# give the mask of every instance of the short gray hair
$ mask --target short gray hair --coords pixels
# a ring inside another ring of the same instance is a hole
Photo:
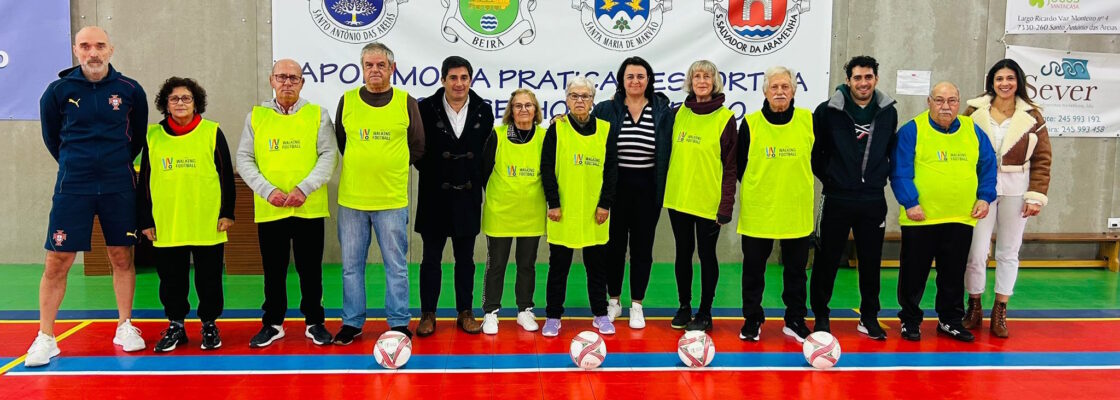
[[[366,45],[362,48],[361,55],[362,58],[368,54],[379,54],[384,55],[387,59],[390,64],[395,62],[394,54],[390,48],[384,44],[380,42],[373,42]],[[361,63],[361,59],[359,63]]]
[[[568,84],[565,90],[566,95],[571,93],[572,89],[577,88],[584,88],[589,89],[591,93],[592,99],[594,99],[596,92],[596,84],[590,79],[586,77],[580,76],[574,78],[568,82]]]
[[[937,88],[941,86],[946,85],[950,86],[956,92],[958,97],[960,97],[960,91],[956,84],[952,82],[948,81],[941,81],[931,86],[929,97],[931,100]]]
[[[723,82],[716,65],[712,62],[708,60],[699,60],[692,63],[688,69],[685,77],[684,88],[689,95],[692,95],[692,77],[695,72],[700,71],[709,73],[713,78],[713,86],[711,94],[713,96],[722,92],[723,88]]]
[[[797,89],[797,85],[795,83],[795,78],[796,74],[793,70],[781,65],[768,68],[765,72],[764,76],[763,89],[768,88],[771,78],[776,76],[786,74],[790,79],[793,93],[796,93]]]

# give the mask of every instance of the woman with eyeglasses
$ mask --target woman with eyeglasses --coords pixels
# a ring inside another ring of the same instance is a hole
[[[517,271],[515,287],[517,310],[517,322],[525,331],[534,332],[539,328],[534,313],[535,266],[539,240],[545,231],[546,200],[540,174],[541,156],[546,131],[540,125],[542,118],[539,103],[534,93],[527,89],[517,89],[512,93],[500,125],[495,128],[487,139],[481,154],[482,182],[486,197],[483,206],[481,228],[486,237],[488,250],[483,290],[483,333],[494,335],[498,333],[498,316],[510,251],[516,239],[515,256]]]
[[[592,325],[602,334],[615,334],[615,329],[607,314],[606,271],[606,244],[609,238],[609,213],[614,200],[617,175],[617,159],[615,138],[609,134],[611,127],[610,123],[590,115],[595,94],[595,83],[584,77],[578,77],[570,81],[566,89],[566,99],[570,113],[555,120],[545,134],[541,158],[541,175],[548,209],[546,227],[550,252],[549,270],[546,287],[547,317],[541,335],[552,337],[559,334],[567,285],[567,280],[574,250],[583,248],[583,259],[586,270],[589,302],[594,317]]]
[[[618,155],[618,188],[607,247],[607,264],[608,316],[613,321],[622,314],[621,296],[626,267],[627,248],[630,252],[630,289],[631,305],[629,315],[629,325],[633,330],[646,327],[642,306],[651,272],[654,238],[663,200],[670,153],[673,115],[668,98],[663,93],[655,93],[652,85],[653,73],[650,63],[639,57],[631,57],[624,60],[618,70],[616,78],[619,83],[613,98],[597,103],[591,114],[612,124],[611,135],[617,139]]]
[[[723,83],[716,66],[711,61],[701,60],[691,64],[685,78],[684,88],[688,94],[683,106],[676,110],[672,133],[672,146],[666,183],[664,205],[668,210],[676,245],[675,273],[680,307],[671,321],[672,329],[712,330],[711,310],[719,275],[716,245],[721,227],[731,221],[736,189],[736,148],[737,134],[734,113],[724,106]],[[701,293],[699,309],[693,317],[692,307],[693,253],[698,251],[701,265]]]
[[[981,297],[985,290],[988,256],[993,232],[997,232],[996,247],[995,298],[991,313],[990,330],[993,336],[1005,338],[1009,335],[1006,323],[1007,303],[1012,293],[1019,266],[1018,256],[1028,218],[1037,215],[1046,204],[1050,177],[1051,147],[1041,108],[1031,101],[1027,95],[1024,71],[1013,59],[1003,59],[994,64],[986,75],[984,95],[966,102],[968,107],[963,115],[970,116],[978,127],[986,132],[999,159],[996,188],[997,198],[990,206],[988,215],[977,222],[966,267],[965,284],[969,297],[963,325],[967,330],[981,328],[983,316]]]
[[[161,122],[149,126],[141,158],[141,168],[138,186],[138,224],[144,236],[152,242],[157,254],[157,272],[160,279],[159,294],[169,325],[154,348],[154,352],[169,352],[189,342],[183,322],[189,310],[190,266],[193,257],[195,269],[194,283],[198,300],[198,315],[202,322],[200,347],[204,350],[218,349],[222,344],[215,320],[222,314],[224,304],[222,284],[223,252],[228,230],[234,223],[234,206],[235,196],[232,164],[226,140],[217,123],[200,117],[207,105],[206,91],[191,78],[171,77],[164,82],[155,100],[155,106],[165,116]]]

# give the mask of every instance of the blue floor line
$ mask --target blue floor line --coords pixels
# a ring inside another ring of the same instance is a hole
[[[356,370],[380,369],[371,355],[241,355],[199,356],[145,355],[134,356],[59,357],[43,368],[14,367],[10,372],[163,372],[186,371],[283,371]],[[1120,352],[1001,352],[995,353],[961,352],[929,353],[904,352],[900,353],[855,353],[843,354],[838,367],[1112,367],[1120,366]],[[501,354],[497,355],[416,355],[409,360],[405,368],[409,370],[423,370],[562,369],[575,367],[567,354]],[[718,353],[710,367],[781,368],[807,367],[801,353],[752,352],[741,353]],[[684,367],[675,353],[609,353],[602,368],[661,368]]]

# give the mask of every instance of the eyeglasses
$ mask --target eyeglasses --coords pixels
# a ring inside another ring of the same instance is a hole
[[[535,108],[533,104],[531,103],[517,103],[512,105],[513,109],[518,111],[527,110],[534,110]]]
[[[579,94],[571,93],[567,95],[568,100],[579,101],[589,101],[595,97],[589,94]]]
[[[936,105],[941,106],[947,104],[954,106],[959,105],[961,99],[955,98],[949,98],[947,99],[938,97],[930,100]]]
[[[173,104],[178,102],[185,104],[189,104],[193,103],[193,97],[189,95],[185,95],[183,96],[170,96],[167,100],[169,104]]]
[[[299,75],[277,74],[272,75],[273,79],[280,83],[298,83],[302,81],[303,77]]]

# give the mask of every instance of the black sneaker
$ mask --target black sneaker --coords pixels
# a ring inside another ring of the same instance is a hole
[[[681,306],[676,313],[671,321],[671,328],[680,330],[685,328],[686,326],[692,319],[691,306]]]
[[[188,343],[188,339],[185,333],[185,330],[182,324],[172,322],[161,334],[161,338],[152,350],[158,353],[173,351],[178,345],[184,345]]]
[[[211,350],[220,348],[222,344],[220,336],[220,332],[216,325],[215,321],[210,321],[208,322],[204,322],[201,331],[202,340],[201,347],[202,350]]]
[[[311,339],[314,344],[321,346],[331,344],[333,339],[332,336],[323,324],[314,324],[312,325],[308,325],[305,330],[305,337]]]
[[[755,321],[747,320],[741,329],[739,336],[740,340],[759,341],[762,321]]]
[[[901,330],[901,336],[904,340],[913,341],[917,341],[921,340],[920,324],[916,323],[909,323],[903,322]]]
[[[823,332],[830,333],[830,321],[829,317],[825,316],[819,316],[815,318],[814,323],[813,332]]]
[[[362,334],[362,330],[348,325],[343,324],[339,331],[334,337],[333,343],[337,345],[348,345],[352,343],[354,339]]]
[[[688,322],[685,327],[685,330],[690,331],[711,331],[713,323],[711,315],[702,312],[696,314],[692,321]]]
[[[278,328],[276,326],[268,325],[264,325],[261,329],[255,336],[251,338],[249,346],[252,348],[260,348],[265,347],[271,344],[275,341],[285,336],[284,331],[282,327]]]
[[[857,331],[867,336],[871,339],[880,341],[884,341],[887,339],[886,332],[882,329],[877,320],[870,320],[865,322],[861,320],[857,327]]]
[[[805,339],[812,333],[803,319],[795,321],[786,321],[783,331],[784,334],[798,341],[799,343],[803,343]]]
[[[958,323],[954,324],[947,324],[938,322],[937,331],[940,334],[945,334],[959,341],[966,342],[973,342],[975,338],[971,332],[964,328],[962,324]]]
[[[400,332],[404,334],[410,339],[412,339],[413,335],[413,333],[409,330],[407,326],[397,326],[395,327],[391,327],[390,330]]]

